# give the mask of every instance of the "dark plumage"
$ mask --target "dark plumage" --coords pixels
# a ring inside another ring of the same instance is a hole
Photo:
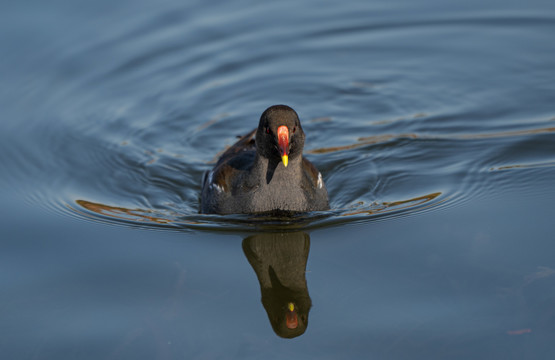
[[[323,210],[329,209],[328,195],[321,173],[302,154],[305,136],[297,114],[290,106],[276,105],[265,110],[260,119],[258,129],[242,137],[221,156],[213,170],[206,173],[203,179],[200,210],[201,213],[216,213],[221,214],[303,212]]]

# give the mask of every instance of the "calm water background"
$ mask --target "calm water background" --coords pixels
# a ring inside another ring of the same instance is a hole
[[[551,359],[555,351],[555,7],[554,1],[302,1],[260,2],[124,1],[51,1],[1,2],[0,7],[0,228],[0,351],[4,359],[345,358],[400,359]],[[197,215],[200,178],[219,152],[256,126],[262,110],[279,102],[297,109],[307,135],[307,156],[320,168],[327,184],[333,210],[277,224],[249,218]],[[282,305],[266,305],[289,291],[268,287],[267,267],[274,269],[283,287],[312,300],[306,327],[290,340],[272,326],[270,317]]]

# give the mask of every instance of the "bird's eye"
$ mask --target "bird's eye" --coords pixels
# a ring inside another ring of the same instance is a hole
[[[296,126],[294,126],[292,131],[294,134],[296,130]]]
[[[268,126],[266,129],[266,133],[269,134],[270,134],[270,130]]]

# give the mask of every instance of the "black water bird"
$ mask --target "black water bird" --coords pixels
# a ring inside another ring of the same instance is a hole
[[[312,163],[303,157],[305,135],[296,112],[290,107],[283,105],[274,105],[265,110],[261,116],[258,128],[240,138],[237,142],[224,152],[213,169],[205,173],[202,184],[200,212],[221,214],[290,213],[329,210],[329,204],[327,190],[321,174]]]

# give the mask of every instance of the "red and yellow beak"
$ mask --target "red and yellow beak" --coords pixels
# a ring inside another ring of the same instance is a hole
[[[287,328],[292,329],[296,329],[298,326],[298,320],[296,310],[294,304],[290,302],[288,305],[286,316],[286,324]]]
[[[278,142],[280,153],[284,166],[287,167],[288,163],[289,145],[289,131],[287,127],[288,126],[280,126],[277,130]]]

